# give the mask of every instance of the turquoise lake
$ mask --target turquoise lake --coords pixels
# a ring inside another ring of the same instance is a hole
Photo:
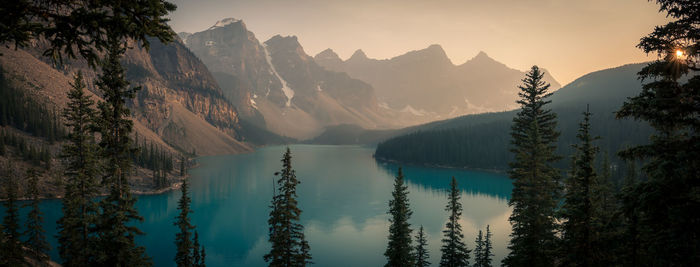
[[[383,266],[389,225],[387,212],[397,165],[376,161],[372,156],[373,148],[353,146],[292,145],[292,165],[301,183],[297,189],[302,221],[315,266]],[[198,167],[191,170],[192,220],[199,232],[200,242],[206,249],[208,266],[266,266],[262,256],[270,249],[267,240],[269,204],[272,196],[274,172],[281,170],[281,160],[285,147],[264,147],[248,154],[202,157],[197,159]],[[493,233],[494,263],[498,264],[505,255],[511,229],[508,218],[512,210],[507,204],[512,188],[511,180],[503,174],[452,169],[403,166],[408,185],[410,205],[414,213],[410,221],[414,230],[423,225],[428,236],[430,260],[435,267],[440,260],[441,232],[447,219],[447,213],[444,209],[447,202],[447,190],[452,176],[457,178],[462,193],[463,215],[461,222],[465,235],[465,242],[471,250],[479,229],[484,230],[489,224]],[[138,244],[143,245],[156,266],[173,266],[176,206],[180,195],[179,190],[158,195],[138,196],[137,208],[145,222],[136,224],[147,234],[138,238]],[[41,207],[46,220],[45,227],[52,246],[51,257],[57,259],[55,222],[60,216],[61,200],[45,200]]]

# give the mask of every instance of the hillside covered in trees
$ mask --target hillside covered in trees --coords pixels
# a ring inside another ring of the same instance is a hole
[[[409,164],[432,165],[481,169],[505,170],[512,158],[509,133],[516,111],[470,115],[442,122],[430,128],[421,127],[418,131],[392,138],[378,144],[375,153],[377,159],[395,161]],[[652,130],[646,123],[635,121],[631,119],[617,120],[614,113],[628,97],[634,96],[641,88],[641,83],[635,75],[646,63],[628,65],[587,74],[553,93],[551,107],[558,117],[558,129],[562,134],[557,143],[558,155],[570,155],[573,151],[571,145],[576,143],[576,134],[581,112],[589,105],[592,114],[591,123],[596,126],[592,131],[592,135],[602,137],[597,142],[603,154],[608,154],[614,169],[623,166],[622,161],[616,156],[616,152],[626,147],[647,142]],[[558,163],[560,167],[568,166],[565,160]]]

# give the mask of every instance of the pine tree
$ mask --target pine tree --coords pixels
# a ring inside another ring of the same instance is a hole
[[[562,240],[564,248],[561,255],[563,264],[570,266],[592,266],[594,255],[593,240],[597,230],[592,221],[596,215],[594,202],[598,178],[594,168],[595,156],[599,149],[592,142],[599,138],[590,136],[590,119],[591,113],[586,110],[583,120],[579,125],[578,137],[580,144],[574,145],[575,153],[574,168],[565,183],[564,203],[560,215],[563,221],[563,235]]]
[[[648,122],[656,131],[647,145],[637,146],[621,152],[621,156],[628,159],[647,159],[643,168],[648,180],[639,182],[635,189],[640,217],[641,255],[650,255],[649,260],[643,263],[655,266],[692,266],[700,263],[700,228],[698,224],[700,220],[700,173],[700,115],[700,66],[698,60],[700,53],[700,6],[697,1],[679,0],[657,0],[661,10],[672,20],[665,25],[655,27],[650,34],[642,38],[638,46],[646,53],[655,53],[661,59],[651,63],[639,72],[639,78],[645,82],[639,95],[628,99],[617,113],[618,118],[630,117]]]
[[[297,178],[291,164],[291,153],[288,147],[282,159],[283,167],[281,171],[274,175],[280,175],[280,179],[276,181],[279,189],[273,197],[271,208],[270,216],[268,220],[269,228],[269,241],[271,244],[271,251],[263,257],[270,266],[305,266],[311,263],[310,247],[304,237],[303,226],[299,223],[301,210],[297,205],[297,200],[296,187],[300,182]]]
[[[4,191],[7,200],[2,203],[5,209],[5,214],[2,225],[3,232],[3,237],[1,241],[2,247],[0,250],[0,265],[7,266],[22,266],[25,262],[19,230],[19,212],[17,204],[18,185],[16,181],[12,178],[10,162],[8,161],[5,171]]]
[[[460,202],[461,196],[461,192],[459,191],[456,179],[452,177],[449,194],[449,200],[445,210],[449,212],[448,222],[446,224],[446,228],[443,232],[444,236],[442,240],[443,244],[441,250],[442,254],[440,264],[440,266],[451,267],[469,266],[470,251],[463,241],[464,236],[462,230],[459,220],[462,214],[462,206]]]
[[[492,242],[491,240],[492,234],[490,230],[490,225],[487,225],[486,230],[485,238],[482,246],[481,259],[479,262],[480,266],[485,267],[491,267],[492,265],[492,258],[494,255],[492,252]]]
[[[199,259],[194,257],[194,253],[198,254],[198,244],[192,244],[192,231],[195,227],[190,222],[189,214],[193,212],[190,210],[191,201],[188,189],[189,188],[188,179],[184,179],[181,188],[182,195],[178,203],[178,209],[180,212],[176,219],[174,225],[178,227],[179,232],[176,234],[175,243],[177,250],[175,257],[176,264],[180,267],[186,267],[193,266]]]
[[[474,258],[475,262],[473,266],[474,267],[482,267],[481,262],[482,264],[483,257],[484,243],[484,239],[482,230],[479,230],[477,237],[475,241]]]
[[[412,266],[415,262],[412,251],[411,240],[411,232],[410,225],[408,221],[412,214],[409,206],[408,197],[408,188],[404,183],[404,176],[400,167],[398,173],[394,181],[394,190],[392,193],[392,198],[389,202],[389,210],[388,214],[390,215],[389,221],[391,224],[389,230],[388,245],[384,254],[388,261],[384,266]]]
[[[24,205],[31,208],[27,216],[26,225],[26,230],[24,233],[27,239],[25,243],[26,247],[28,248],[32,258],[38,261],[41,266],[49,259],[47,254],[50,247],[46,240],[45,231],[43,228],[43,213],[41,212],[39,207],[40,197],[38,185],[39,174],[33,169],[29,169],[27,172],[27,178],[29,186],[27,193],[27,197],[31,201]]]
[[[549,85],[542,81],[544,74],[537,66],[533,66],[531,70],[527,73],[519,94],[521,99],[516,102],[521,105],[521,109],[513,120],[511,131],[512,138],[511,142],[515,160],[510,165],[509,175],[514,181],[512,194],[508,204],[514,209],[509,219],[513,229],[509,246],[510,254],[502,261],[505,266],[554,266],[554,251],[556,240],[556,234],[555,211],[558,205],[559,189],[559,172],[551,165],[560,158],[554,154],[559,133],[555,130],[556,126],[556,114],[544,106],[552,101],[546,99],[551,96]]]
[[[143,221],[134,206],[136,201],[130,191],[128,177],[130,173],[132,148],[130,138],[130,134],[132,130],[132,122],[129,118],[130,113],[125,103],[127,99],[133,98],[136,88],[129,90],[129,84],[125,79],[124,70],[120,63],[120,59],[125,50],[122,46],[123,42],[117,39],[111,38],[107,57],[102,66],[102,72],[96,84],[103,93],[105,101],[99,103],[100,116],[98,121],[101,132],[101,139],[100,144],[105,162],[104,176],[102,182],[108,188],[108,195],[100,201],[99,205],[101,210],[100,219],[97,226],[97,234],[100,241],[95,265],[110,266],[144,266],[151,265],[150,260],[145,254],[145,249],[135,243],[135,236],[143,234],[138,228],[129,223],[134,220]]]
[[[416,242],[414,259],[415,257],[415,267],[426,267],[430,265],[429,258],[429,253],[427,249],[427,238],[424,231],[422,224],[419,229],[418,233],[415,237]]]
[[[63,266],[88,266],[95,253],[93,249],[95,244],[94,236],[90,234],[97,220],[97,204],[93,198],[100,192],[96,180],[99,172],[97,155],[99,151],[92,134],[94,126],[95,112],[93,108],[94,103],[85,92],[85,85],[83,81],[82,74],[78,71],[71,89],[68,93],[69,102],[68,106],[63,112],[66,124],[70,131],[68,135],[68,143],[64,145],[61,156],[66,162],[65,176],[66,180],[64,188],[65,194],[62,200],[62,217],[57,221],[58,227],[59,254],[63,260]]]

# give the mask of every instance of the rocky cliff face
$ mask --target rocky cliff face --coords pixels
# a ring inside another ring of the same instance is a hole
[[[352,77],[367,82],[373,86],[380,102],[394,109],[422,116],[427,121],[448,118],[467,114],[507,110],[515,107],[520,80],[524,78],[525,72],[513,69],[492,59],[482,52],[472,59],[461,65],[454,65],[449,59],[440,45],[432,45],[424,49],[413,51],[390,59],[382,60],[370,59],[361,50],[357,50],[349,59],[342,61],[333,50],[328,49],[315,56],[315,62],[328,69],[347,73]],[[545,80],[551,83],[553,91],[561,87],[551,76],[546,75]]]
[[[237,111],[225,98],[217,83],[204,64],[179,41],[165,45],[152,39],[151,49],[147,51],[133,44],[127,51],[122,62],[126,70],[127,78],[133,86],[141,87],[135,99],[129,104],[133,112],[137,132],[174,150],[191,152],[196,151],[199,155],[236,153],[249,151],[250,147],[239,140],[239,124]],[[41,57],[39,52],[43,50],[43,45],[39,40],[33,47],[26,50],[13,52],[22,61],[32,61],[42,66],[42,72],[27,75],[45,76],[52,71],[63,77],[55,84],[48,83],[40,85],[46,88],[46,92],[52,92],[57,87],[66,87],[71,80],[72,75],[79,70],[83,72],[89,89],[99,98],[99,91],[92,85],[98,75],[81,60],[68,61],[60,67],[52,68],[48,59]],[[55,103],[59,107],[66,103]],[[9,66],[10,71],[17,71]],[[64,95],[66,90],[60,90]]]
[[[278,105],[285,103],[286,99],[281,90],[282,86],[280,80],[276,78],[269,66],[265,49],[255,37],[253,33],[247,30],[246,26],[242,21],[230,19],[219,22],[207,30],[189,35],[186,44],[206,65],[223,89],[224,96],[232,102],[245,117],[256,118],[262,124],[260,115],[255,108],[255,98],[261,96]]]
[[[341,124],[354,124],[369,128],[398,126],[396,121],[390,119],[391,115],[386,110],[379,107],[372,86],[345,74],[326,70],[318,65],[313,58],[306,54],[296,37],[274,36],[262,45],[240,20],[225,19],[206,30],[188,36],[186,44],[207,66],[221,86],[225,97],[235,104],[243,118],[280,135],[303,139],[309,138],[318,134],[327,126]]]

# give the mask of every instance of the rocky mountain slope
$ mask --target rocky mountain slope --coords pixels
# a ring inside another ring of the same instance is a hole
[[[296,37],[275,36],[261,44],[252,32],[248,31],[243,21],[234,19],[223,19],[205,31],[189,34],[180,34],[187,37],[187,45],[207,66],[221,86],[225,97],[231,101],[238,109],[242,118],[254,124],[281,135],[302,139],[313,137],[321,132],[327,126],[342,124],[353,124],[368,128],[380,128],[397,127],[412,119],[396,120],[398,113],[380,107],[374,94],[374,89],[369,84],[350,77],[344,73],[329,71],[316,64],[315,60],[304,52]]]
[[[142,87],[135,99],[129,104],[133,112],[135,130],[140,137],[172,151],[195,152],[200,155],[238,153],[251,150],[250,146],[241,141],[242,137],[238,135],[238,114],[234,107],[226,100],[216,82],[203,64],[179,41],[164,45],[153,39],[150,51],[136,47],[128,49],[123,61],[131,85]],[[3,49],[0,64],[8,79],[13,80],[28,90],[36,90],[35,94],[57,110],[63,109],[67,102],[66,94],[70,87],[74,73],[81,69],[85,77],[88,87],[93,93],[94,99],[99,100],[99,93],[93,84],[97,74],[81,60],[66,61],[63,65],[56,67],[52,66],[49,60],[40,56],[43,49],[43,42],[37,41],[32,48],[24,50]]]
[[[315,62],[328,69],[347,73],[352,77],[369,83],[374,87],[380,103],[394,109],[412,113],[424,117],[424,121],[449,118],[467,114],[500,111],[514,108],[518,90],[517,86],[523,77],[525,72],[510,68],[481,52],[470,60],[460,65],[453,65],[440,45],[432,45],[427,48],[410,52],[390,59],[380,60],[368,58],[362,50],[358,50],[348,59],[344,61],[332,50],[328,49],[315,56]],[[544,79],[552,85],[552,91],[561,87],[551,75],[546,74]]]

